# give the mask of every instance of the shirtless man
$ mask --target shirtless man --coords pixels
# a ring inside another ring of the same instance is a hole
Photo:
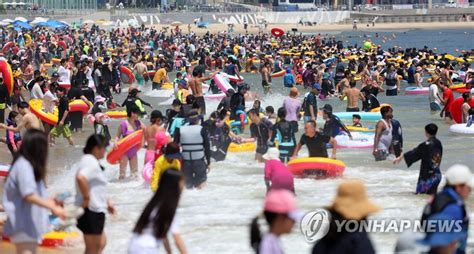
[[[156,160],[161,153],[160,152],[163,146],[172,141],[171,140],[170,136],[165,134],[161,138],[166,140],[158,140],[157,133],[162,132],[166,133],[166,130],[162,126],[164,117],[160,110],[155,110],[151,112],[150,119],[151,125],[146,127],[145,132],[145,136],[144,138],[147,145],[146,147],[145,162],[146,165],[149,161]]]
[[[271,71],[270,64],[269,62],[265,62],[265,63],[261,70],[262,84],[263,90],[264,88],[264,93],[265,95],[269,93],[271,93]]]
[[[346,96],[347,98],[347,106],[346,111],[349,112],[359,112],[360,110],[358,106],[358,104],[359,100],[364,101],[365,101],[365,97],[364,96],[356,86],[356,81],[352,80],[350,82],[350,88],[344,90],[340,98],[342,101]]]
[[[9,127],[4,124],[0,124],[0,129],[6,129],[13,132],[19,132],[23,130],[35,129],[39,130],[43,130],[41,122],[34,114],[30,112],[28,103],[24,102],[21,102],[18,104],[19,112],[22,116],[22,117],[17,127]]]
[[[199,110],[201,115],[205,115],[206,113],[206,108],[205,101],[203,96],[202,83],[213,78],[216,74],[216,72],[213,73],[207,77],[203,77],[203,74],[205,70],[202,68],[198,67],[193,70],[193,76],[189,81],[188,83],[193,95],[196,99],[196,102],[199,106]]]
[[[134,69],[136,73],[136,79],[138,83],[139,86],[143,86],[145,84],[145,80],[144,76],[146,75],[147,71],[146,59],[144,58],[142,58],[140,62],[137,63],[134,67]]]
[[[351,72],[350,70],[346,70],[344,73],[344,77],[336,86],[336,93],[341,93],[346,89],[350,87],[349,82],[350,84],[351,76]]]

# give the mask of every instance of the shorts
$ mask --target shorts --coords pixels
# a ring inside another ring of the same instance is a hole
[[[445,118],[453,119],[451,113],[452,112],[449,112],[445,111],[444,114]]]
[[[199,107],[201,110],[201,114],[204,115],[206,114],[206,106],[205,102],[204,97],[196,97],[195,100],[196,98],[196,103]]]
[[[431,102],[430,105],[431,112],[432,111],[440,111],[442,109],[440,105],[439,104],[435,102]]]
[[[268,81],[262,80],[262,87],[265,89],[269,89],[271,87],[271,83],[266,82]]]
[[[72,135],[71,131],[69,127],[69,125],[65,124],[61,126],[57,125],[51,130],[50,134],[55,137],[58,137],[62,135],[66,138],[70,138]]]
[[[358,112],[361,110],[358,108],[346,108],[346,112]]]
[[[184,175],[186,183],[186,188],[190,189],[196,187],[207,181],[207,165],[204,159],[199,159],[201,160],[183,160],[182,169],[182,171]]]
[[[299,128],[298,123],[297,121],[290,121],[290,124],[293,129],[294,132],[297,133]]]
[[[105,213],[98,213],[90,211],[88,208],[84,208],[84,213],[78,220],[77,227],[81,230],[83,234],[88,235],[101,235],[103,232],[104,227],[105,223]]]
[[[261,154],[261,155],[265,154],[268,150],[268,146],[266,145],[257,145],[256,152],[257,154]]]
[[[384,150],[377,150],[376,154],[374,155],[375,161],[381,161],[386,160],[389,154],[388,151]]]
[[[161,85],[162,87],[161,83],[152,82],[152,90],[157,90],[161,89]]]
[[[421,180],[418,181],[416,189],[416,193],[419,194],[427,194],[432,195],[437,193],[438,185],[440,184],[442,177],[441,173],[438,168],[433,175],[427,179]]]
[[[398,93],[397,89],[393,89],[389,90],[387,88],[386,92],[386,96],[397,96],[398,94]]]

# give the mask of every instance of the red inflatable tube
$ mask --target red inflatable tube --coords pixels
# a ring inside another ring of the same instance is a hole
[[[455,90],[452,90],[457,93],[464,94],[462,93],[469,92],[470,94],[471,90],[472,89],[463,88],[459,88]]]
[[[286,73],[286,71],[284,70],[280,70],[282,71],[272,73],[271,76],[271,77],[275,78],[276,77],[281,77],[285,75]]]
[[[271,31],[272,35],[276,37],[280,37],[284,35],[285,33],[283,29],[281,28],[272,28]]]
[[[67,83],[58,83],[60,87],[62,87],[68,90],[71,88],[71,84]]]
[[[7,53],[9,49],[15,46],[15,43],[11,41],[10,41],[6,43],[2,49],[3,54],[4,53]]]
[[[129,84],[133,84],[135,81],[135,77],[132,71],[133,70],[131,70],[125,66],[121,66],[120,69],[121,73],[127,76],[128,80],[127,83]]]
[[[451,106],[451,115],[453,119],[456,123],[462,123],[462,105],[464,102],[463,98],[461,97],[456,99],[455,99]],[[472,107],[474,107],[474,98],[471,98],[469,105]]]
[[[302,177],[308,177],[320,179],[326,178],[330,178],[342,176],[346,166],[342,161],[330,159],[331,158],[309,157],[304,158],[300,158],[292,160],[288,163],[288,168],[295,176]]]
[[[143,130],[137,130],[119,141],[117,144],[117,148],[110,151],[108,155],[107,156],[107,161],[111,164],[117,164],[121,158],[127,151],[141,143],[143,132]]]
[[[144,77],[153,78],[156,72],[157,71],[146,71],[148,72],[144,74]]]
[[[8,94],[11,96],[13,92],[14,84],[14,82],[12,70],[10,64],[6,61],[4,60],[0,60],[0,72],[2,73],[3,79],[8,91]]]
[[[85,102],[82,100],[75,100],[69,103],[69,111],[72,112],[82,112],[84,115],[88,113],[89,109],[89,105]]]

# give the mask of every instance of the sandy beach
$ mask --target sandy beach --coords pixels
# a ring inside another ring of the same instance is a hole
[[[358,31],[366,31],[397,30],[426,29],[448,29],[452,28],[461,29],[472,29],[474,26],[474,22],[442,22],[422,23],[416,22],[418,23],[382,23],[367,27],[366,25],[368,24],[358,23]],[[329,32],[335,32],[350,31],[353,29],[352,24],[324,24],[312,26],[305,26],[293,24],[269,24],[267,28],[262,30],[258,27],[254,25],[248,25],[248,33],[257,33],[261,31],[269,31],[272,27],[277,27],[281,28],[285,31],[290,31],[294,28],[298,28],[298,32],[306,33]],[[198,28],[191,24],[191,30],[200,35],[207,33],[205,32],[215,33],[225,31],[228,29],[228,25],[224,24],[211,24],[206,28]],[[234,34],[245,33],[244,25],[234,25]],[[155,25],[156,30],[165,27],[171,28],[170,25]],[[183,32],[187,32],[188,28],[186,24],[182,24],[181,28]]]

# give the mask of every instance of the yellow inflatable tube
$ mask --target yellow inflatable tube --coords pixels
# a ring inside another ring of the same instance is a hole
[[[253,142],[243,143],[239,144],[232,142],[229,147],[228,150],[228,152],[251,152],[256,150],[256,144]]]

